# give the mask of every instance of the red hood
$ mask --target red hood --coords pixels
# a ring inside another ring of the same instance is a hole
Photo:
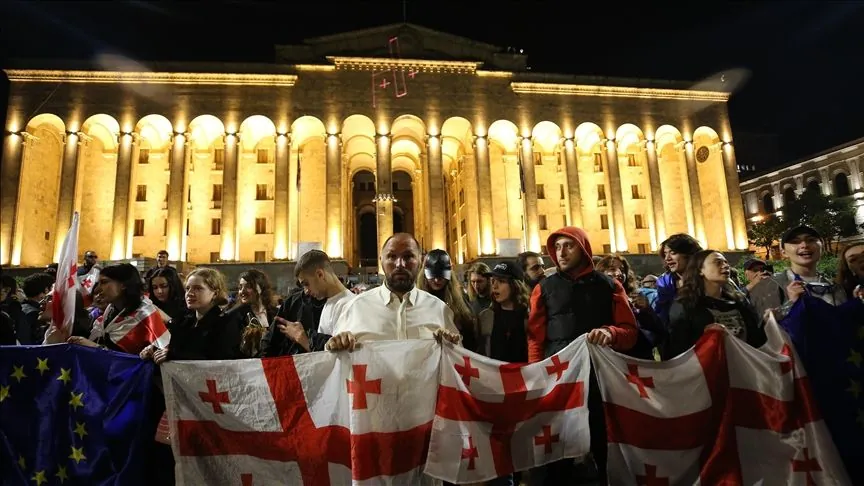
[[[583,261],[588,263],[579,269],[572,270],[568,272],[571,277],[575,278],[594,271],[593,252],[587,234],[582,228],[572,227],[565,227],[551,233],[547,239],[546,245],[549,256],[558,268],[557,254],[555,250],[555,243],[558,238],[564,236],[572,239],[576,241],[582,251]]]

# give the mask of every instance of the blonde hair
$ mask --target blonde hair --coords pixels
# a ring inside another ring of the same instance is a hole
[[[226,279],[222,273],[210,268],[197,268],[188,274],[185,281],[195,276],[202,278],[205,284],[214,294],[213,303],[217,306],[225,306],[228,302],[228,293]]]
[[[461,331],[464,326],[469,326],[471,332],[474,332],[474,317],[467,305],[463,296],[463,291],[460,284],[457,279],[447,280],[444,292],[443,302],[454,312],[454,319]],[[432,293],[428,280],[425,275],[425,272],[421,270],[418,275],[416,282],[417,288]]]

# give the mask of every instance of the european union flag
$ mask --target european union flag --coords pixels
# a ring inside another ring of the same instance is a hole
[[[809,377],[816,402],[854,484],[864,484],[864,391],[864,303],[856,299],[839,306],[832,306],[815,297],[803,296],[792,308],[787,316],[780,324],[790,336]]]
[[[155,365],[136,356],[93,348],[64,344],[64,345],[0,347],[0,477],[3,485],[136,485],[142,483],[147,450],[154,439],[154,427],[148,409]]]

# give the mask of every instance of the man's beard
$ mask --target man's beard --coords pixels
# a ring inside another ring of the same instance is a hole
[[[397,271],[386,277],[386,282],[387,286],[391,291],[400,292],[409,292],[414,286],[414,282],[415,276],[410,273],[412,272],[404,271]]]

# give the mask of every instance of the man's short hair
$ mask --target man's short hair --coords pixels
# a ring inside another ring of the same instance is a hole
[[[47,273],[36,273],[28,276],[23,280],[22,290],[27,298],[32,298],[49,289],[55,281],[55,277]]]
[[[295,278],[299,279],[300,273],[308,273],[320,269],[328,272],[333,273],[329,256],[324,252],[320,250],[309,250],[300,257],[295,266]]]
[[[535,252],[531,251],[526,251],[521,253],[517,257],[517,262],[522,271],[525,272],[527,269],[527,260],[530,258],[536,258],[542,260],[541,255]]]
[[[159,256],[163,255],[167,257],[169,257],[169,252],[168,254],[167,250],[161,250],[157,252],[157,256]]]

